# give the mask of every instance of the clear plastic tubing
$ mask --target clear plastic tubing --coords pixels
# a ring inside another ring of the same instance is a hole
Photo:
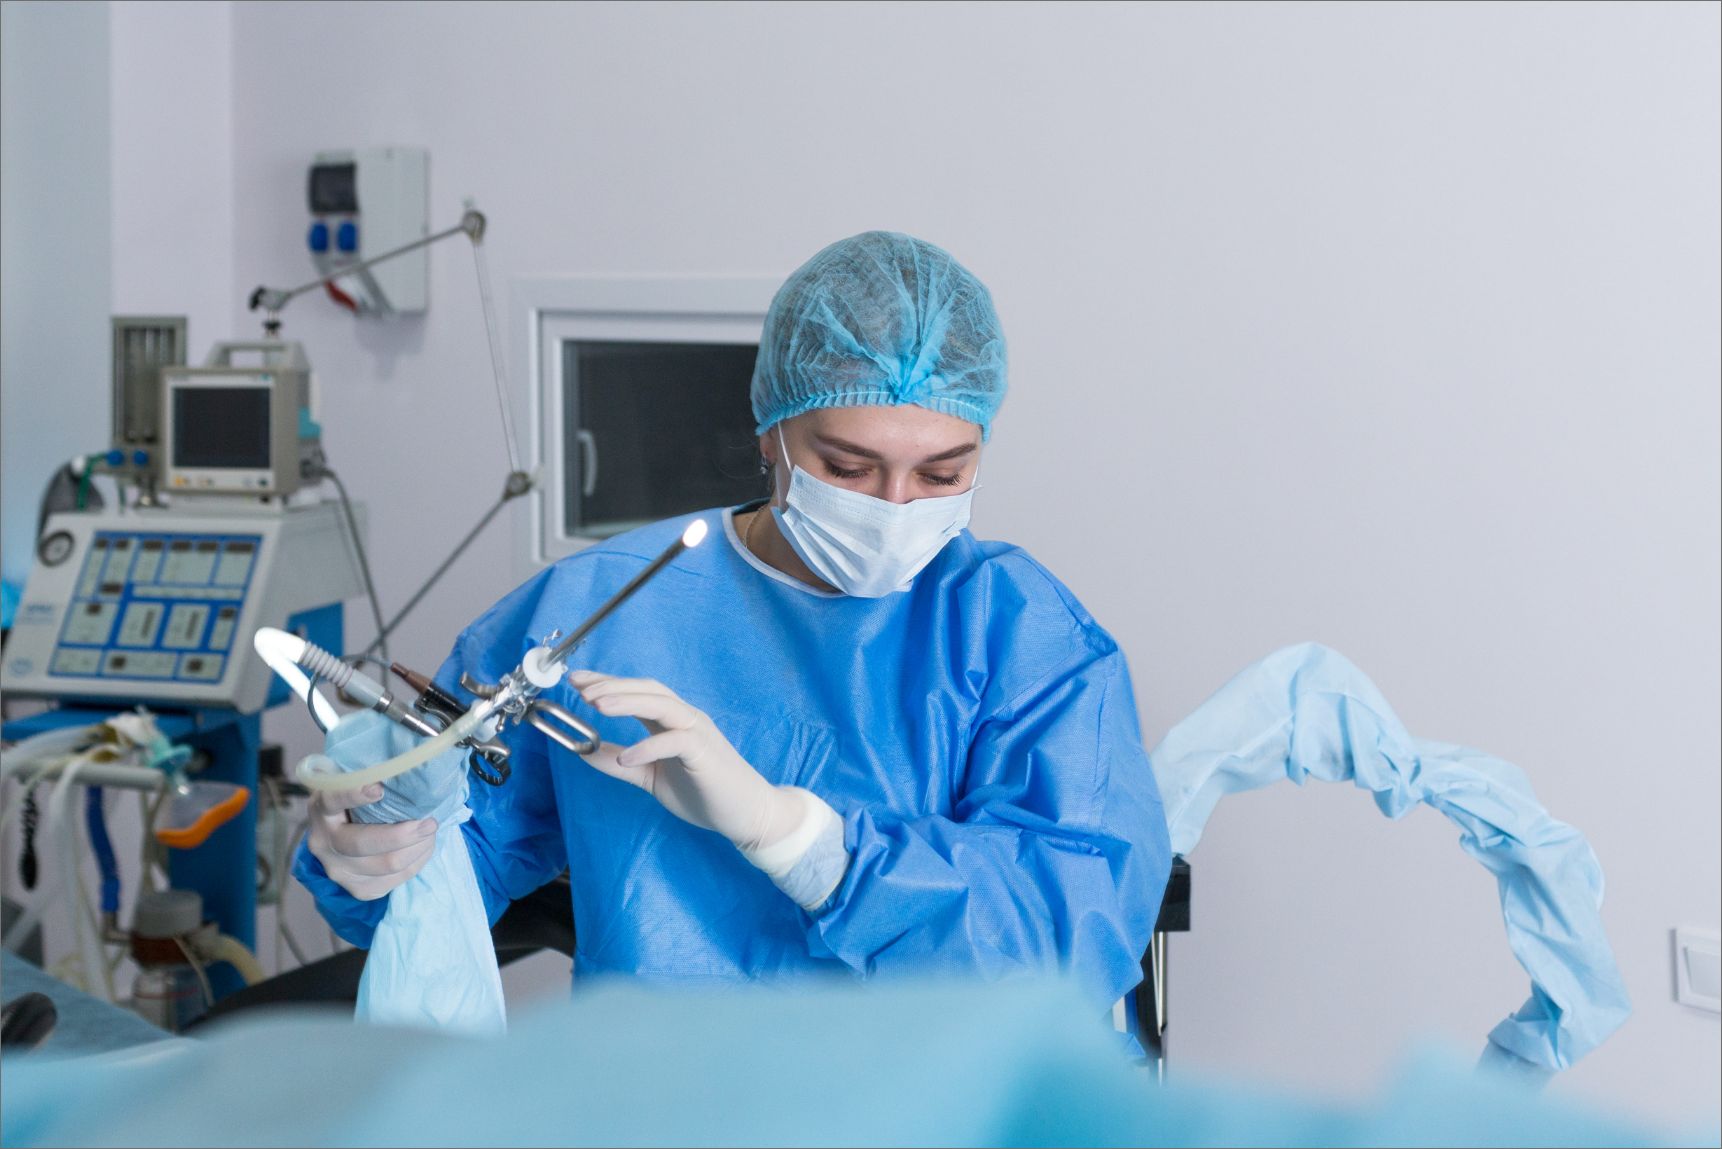
[[[369,767],[349,772],[340,772],[325,755],[313,754],[300,762],[296,771],[297,780],[308,788],[327,791],[360,789],[373,783],[384,782],[431,760],[479,730],[489,718],[493,705],[490,700],[481,700],[440,733],[396,757]]]

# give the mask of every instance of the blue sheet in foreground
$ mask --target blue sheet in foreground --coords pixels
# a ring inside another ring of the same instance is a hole
[[[0,949],[0,998],[8,1002],[27,993],[39,992],[52,999],[56,1008],[56,1026],[37,1051],[51,1056],[80,1056],[124,1050],[178,1039],[131,1011],[85,993],[53,977],[10,950]],[[9,1047],[5,1057],[15,1056]]]
[[[1246,669],[1172,729],[1150,755],[1164,803],[1174,853],[1187,853],[1195,846],[1216,803],[1227,794],[1257,789],[1282,779],[1348,781],[1372,792],[1380,811],[1395,820],[1425,802],[1461,827],[1461,847],[1496,876],[1510,947],[1533,981],[1531,999],[1491,1030],[1486,1060],[1501,1061],[1503,1053],[1548,1071],[1566,1069],[1625,1022],[1632,1009],[1600,919],[1604,880],[1599,863],[1580,832],[1548,815],[1517,767],[1474,750],[1412,738],[1373,683],[1343,656],[1314,644],[1283,649]]]
[[[505,1038],[482,1040],[353,1024],[344,1018],[250,1022],[150,1065],[6,1062],[0,1136],[5,1145],[469,1145],[777,1144],[1595,1145],[1668,1144],[1648,1130],[1573,1108],[1466,1069],[1455,1054],[1414,1058],[1376,1100],[1347,1107],[1232,1086],[1192,1084],[1187,1074],[1164,1088],[1125,1061],[1081,994],[1066,986],[1014,982],[988,988],[971,982],[954,986],[845,986],[813,993],[756,987],[719,993],[663,993],[617,982],[523,1015]]]

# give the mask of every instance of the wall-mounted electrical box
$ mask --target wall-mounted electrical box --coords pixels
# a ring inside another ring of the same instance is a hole
[[[385,147],[316,153],[308,174],[308,207],[312,218],[306,242],[319,275],[332,275],[345,266],[371,258],[428,235],[428,151],[422,148]],[[381,316],[424,312],[428,303],[428,250],[421,249],[339,277],[327,286],[331,298],[356,314]]]

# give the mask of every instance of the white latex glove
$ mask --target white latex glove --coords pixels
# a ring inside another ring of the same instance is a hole
[[[387,824],[348,822],[348,810],[380,800],[385,792],[379,783],[357,790],[313,791],[309,811],[308,847],[331,879],[360,901],[381,898],[423,869],[435,848],[437,821],[433,819]]]
[[[628,748],[605,742],[584,760],[602,772],[647,790],[675,817],[725,836],[754,864],[775,878],[801,858],[826,819],[836,818],[829,806],[805,789],[772,785],[733,748],[708,715],[684,701],[662,684],[651,679],[619,678],[590,671],[574,671],[568,678],[585,700],[604,716],[637,718],[651,735]]]

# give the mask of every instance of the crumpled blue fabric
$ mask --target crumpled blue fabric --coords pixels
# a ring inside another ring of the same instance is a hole
[[[820,593],[760,564],[737,540],[729,512],[704,511],[712,537],[665,569],[589,636],[571,667],[657,679],[702,711],[769,782],[808,788],[842,816],[850,866],[822,912],[810,916],[722,837],[677,819],[641,789],[602,774],[529,727],[507,727],[514,774],[503,786],[471,785],[465,832],[492,922],[510,903],[568,869],[576,928],[575,980],[621,977],[681,985],[953,973],[991,981],[1060,969],[1077,978],[1101,1013],[1137,982],[1171,864],[1124,655],[1068,590],[1021,549],[959,534],[903,592],[874,600]],[[555,628],[567,633],[685,530],[691,515],[618,536],[556,563],[507,596],[464,631],[436,679],[458,698],[461,672],[494,683]],[[297,871],[336,930],[355,945],[369,945],[379,909],[339,891],[304,850]],[[633,744],[645,735],[637,721],[598,715],[564,683],[546,693],[614,743]]]
[[[386,908],[373,936],[358,991],[356,1018],[373,1024],[430,1027],[481,1035],[499,1034],[507,1027],[504,997],[486,909],[461,826],[470,819],[466,754],[456,748],[385,782],[383,798],[352,810],[354,821],[384,824],[435,818],[439,826],[434,854],[419,872],[377,902]],[[373,710],[350,713],[327,734],[325,753],[338,768],[349,771],[363,768],[407,752],[422,738]]]
[[[873,231],[846,238],[821,250],[784,282],[767,312],[752,381],[751,398],[759,435],[784,419],[820,408],[912,404],[977,423],[985,440],[1007,389],[1007,358],[1004,337],[988,289],[948,253],[930,243],[899,233]]]
[[[1227,794],[1259,789],[1282,779],[1351,782],[1372,793],[1380,811],[1395,820],[1420,804],[1430,805],[1461,827],[1461,847],[1496,876],[1511,950],[1533,981],[1530,999],[1491,1031],[1485,1062],[1497,1062],[1501,1052],[1552,1071],[1569,1067],[1623,1024],[1632,1009],[1600,918],[1604,876],[1594,854],[1580,832],[1548,815],[1519,768],[1475,750],[1412,738],[1373,683],[1344,657],[1319,645],[1307,644],[1280,650],[1243,671],[1170,731],[1150,755],[1166,808],[1173,851],[1186,854],[1195,846],[1216,803]]]

